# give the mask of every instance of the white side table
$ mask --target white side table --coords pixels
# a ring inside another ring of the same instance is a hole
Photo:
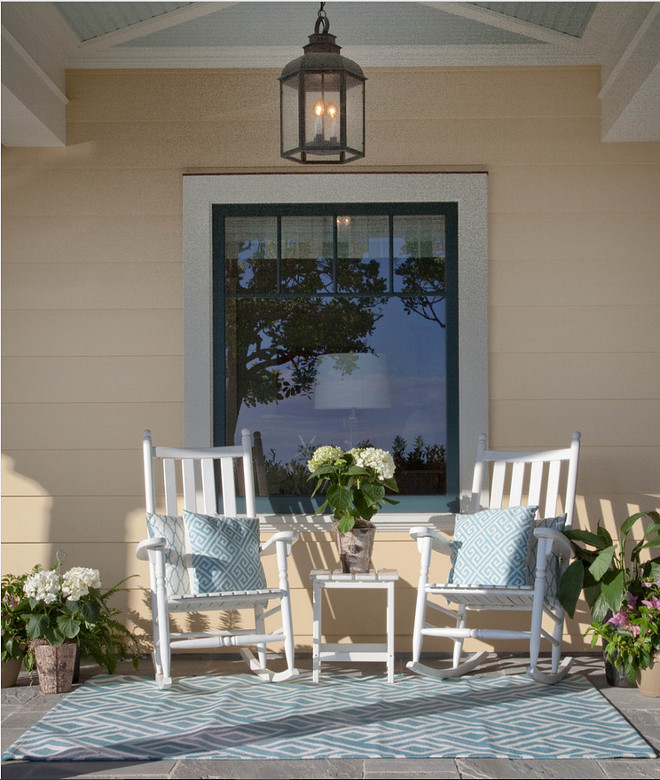
[[[339,571],[315,570],[310,573],[313,584],[313,681],[318,683],[320,674],[322,661],[368,661],[383,662],[387,663],[388,682],[394,682],[394,586],[400,575],[394,570],[383,570],[360,574],[345,574]],[[321,642],[322,630],[322,589],[350,589],[379,589],[387,591],[386,625],[386,643],[369,644],[365,643],[352,643],[334,644]]]

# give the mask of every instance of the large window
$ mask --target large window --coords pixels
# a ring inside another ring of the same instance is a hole
[[[397,510],[455,508],[458,488],[457,295],[456,204],[415,204],[319,205],[215,206],[213,282],[215,293],[214,342],[214,440],[219,444],[237,442],[245,426],[256,434],[265,454],[259,460],[262,511],[288,512],[314,509],[306,463],[316,447],[327,443],[347,449],[356,446],[375,446],[393,452],[401,495]]]
[[[185,175],[183,179],[184,333],[184,443],[190,446],[210,446],[218,437],[218,425],[224,426],[227,398],[218,403],[218,377],[224,376],[226,355],[217,353],[218,318],[224,318],[226,273],[223,268],[220,284],[216,284],[212,258],[218,254],[219,236],[213,221],[214,207],[236,206],[236,211],[227,217],[282,221],[288,216],[309,218],[324,215],[316,208],[325,204],[342,204],[336,214],[366,221],[384,216],[368,212],[372,204],[384,203],[393,205],[392,217],[445,217],[445,256],[448,264],[451,256],[451,214],[424,210],[437,204],[453,204],[457,229],[457,334],[457,371],[453,374],[450,354],[446,356],[447,386],[455,385],[458,420],[451,413],[451,390],[447,396],[447,424],[457,424],[460,497],[467,507],[478,434],[488,430],[488,340],[487,173],[286,173]],[[386,509],[377,518],[388,527],[402,529],[429,521],[441,527],[445,519],[452,522],[442,501],[435,499],[411,511],[390,514]],[[351,411],[318,409],[328,416],[341,417],[341,436],[356,422],[366,422],[366,415],[379,414],[378,409],[366,410],[356,408],[353,420]],[[274,259],[274,274],[280,278],[279,293],[286,292],[287,269],[297,258],[284,256],[280,245]],[[302,203],[315,210],[305,214],[254,212],[255,204],[281,204],[291,207]],[[264,529],[285,528],[290,512],[306,511],[302,504],[293,502],[282,518],[278,514],[263,517]],[[451,297],[448,290],[443,304],[447,321],[444,331],[445,349],[451,340]],[[348,260],[365,255],[363,233],[355,233],[351,240],[363,247],[349,250]],[[299,258],[300,262],[330,257],[339,269],[342,257],[323,251]],[[386,252],[367,243],[367,251],[378,259]],[[419,312],[401,317],[410,324],[415,318],[426,327]],[[391,269],[392,293],[402,291],[394,286],[402,280]],[[332,290],[332,297],[351,296],[353,290]],[[262,429],[265,457],[273,446]],[[386,315],[377,320],[375,333],[386,325]],[[412,215],[404,213],[408,203],[417,207]],[[392,225],[392,257],[397,252]],[[267,515],[274,510],[262,505],[259,511]],[[451,451],[446,452],[447,464],[451,473]],[[341,344],[333,355],[346,355]],[[447,430],[447,447],[451,448],[451,431]],[[380,308],[387,312],[391,300]],[[388,434],[383,443],[391,448]],[[388,360],[388,373],[395,373]],[[354,435],[364,438],[356,427]],[[421,500],[412,494],[410,501]],[[385,263],[377,260],[380,270]]]

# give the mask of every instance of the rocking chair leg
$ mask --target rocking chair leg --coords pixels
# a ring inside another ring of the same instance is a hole
[[[555,640],[552,644],[552,672],[557,673],[560,664],[562,644],[563,626],[563,620],[558,620],[553,631],[553,636]]]
[[[454,644],[453,651],[452,664],[453,668],[457,668],[460,665],[463,648],[464,640],[463,638],[453,639]],[[458,608],[457,619],[457,623],[456,621],[457,628],[464,628],[466,623],[466,609],[463,605]]]
[[[298,671],[294,667],[295,646],[294,643],[293,624],[290,592],[288,587],[287,562],[288,553],[286,545],[278,544],[277,551],[277,555],[280,587],[282,594],[280,603],[282,620],[282,625],[284,636],[284,648],[287,667],[287,677],[293,677],[298,675]]]
[[[432,550],[431,539],[423,539],[421,542],[421,563],[416,602],[412,642],[412,664],[416,665],[420,663],[423,640],[423,631],[426,613],[427,600],[426,589],[428,581],[431,554]]]
[[[291,608],[290,599],[288,595],[282,599],[281,604],[282,621],[284,633],[284,647],[287,669],[290,673],[297,673],[294,668],[295,658],[295,652]]]
[[[265,632],[263,614],[263,607],[260,605],[255,605],[254,609],[255,617],[255,626],[257,634],[264,634]],[[265,669],[267,664],[267,649],[265,644],[257,645],[257,653],[260,665],[262,669]]]

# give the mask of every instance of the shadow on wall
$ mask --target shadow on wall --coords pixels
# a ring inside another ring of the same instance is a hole
[[[55,551],[49,542],[51,519],[54,499],[41,484],[17,471],[15,460],[3,453],[1,461],[3,509],[2,518],[2,542],[3,546],[2,565],[3,574],[7,572],[18,574],[33,568],[37,563],[47,568],[55,560]],[[30,552],[26,554],[25,547],[26,543],[30,543]],[[34,556],[34,560],[27,561],[26,555]]]
[[[133,496],[108,496],[86,495],[78,477],[58,461],[59,451],[41,451],[36,465],[46,474],[50,474],[52,485],[49,489],[40,481],[21,473],[19,459],[2,453],[2,573],[20,574],[30,572],[36,564],[48,569],[57,562],[59,551],[64,570],[77,566],[96,568],[100,573],[103,590],[138,572],[140,576],[126,583],[127,591],[121,591],[112,597],[111,605],[122,611],[120,619],[141,638],[151,634],[150,620],[141,617],[137,606],[148,588],[148,574],[145,578],[134,555],[135,545],[145,534],[143,499]],[[139,451],[136,451],[135,465],[140,468]]]

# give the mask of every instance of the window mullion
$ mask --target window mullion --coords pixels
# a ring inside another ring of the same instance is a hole
[[[389,228],[388,244],[389,266],[389,273],[388,290],[391,295],[394,291],[394,215],[391,213],[388,220]]]
[[[282,253],[282,220],[281,216],[277,216],[277,247],[276,254],[277,252],[276,267],[276,286],[277,294],[281,295],[281,275]]]
[[[332,288],[333,294],[337,294],[337,274],[338,252],[338,215],[334,213],[332,218],[333,222],[333,247],[332,270]]]

